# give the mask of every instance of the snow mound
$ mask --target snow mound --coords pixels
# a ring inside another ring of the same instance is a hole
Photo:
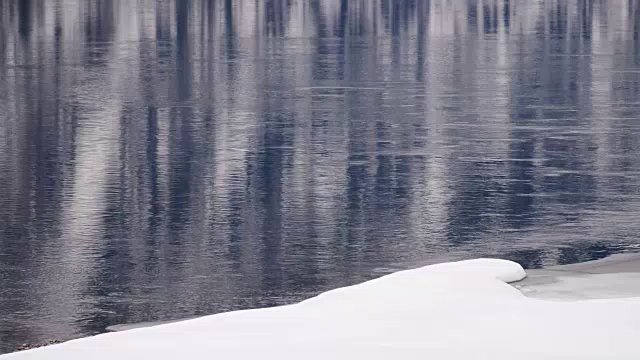
[[[47,359],[57,360],[76,359],[247,359],[279,360],[316,359],[328,360],[341,359],[398,359],[520,359],[640,359],[640,348],[635,345],[640,334],[640,298],[555,302],[527,298],[507,283],[525,278],[525,272],[518,264],[504,260],[478,259],[469,261],[440,264],[396,273],[354,286],[333,290],[297,304],[282,307],[231,312],[170,324],[96,336],[38,349],[3,356],[8,360]]]

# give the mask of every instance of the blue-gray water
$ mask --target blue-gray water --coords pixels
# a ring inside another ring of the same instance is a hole
[[[442,261],[487,256],[515,259],[527,267],[571,263],[640,249],[640,3],[636,0],[265,0],[136,0],[0,0],[0,353],[12,350],[20,343],[69,338],[102,332],[107,325],[185,317],[235,309],[283,304],[392,271]]]

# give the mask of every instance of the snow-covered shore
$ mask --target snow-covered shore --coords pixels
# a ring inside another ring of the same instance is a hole
[[[616,254],[603,259],[566,265],[548,267],[543,269],[527,270],[527,278],[514,284],[513,285],[529,297],[550,300],[573,301],[578,300],[635,297],[640,297],[640,254],[636,253],[629,254]]]
[[[440,264],[396,273],[357,285],[333,290],[297,304],[282,307],[231,312],[163,325],[95,336],[65,343],[3,356],[2,360],[53,359],[210,359],[368,359],[558,359],[640,359],[640,349],[636,345],[640,332],[640,297],[558,302],[529,298],[507,283],[523,279],[526,273],[518,264],[504,260],[478,259],[468,261]]]

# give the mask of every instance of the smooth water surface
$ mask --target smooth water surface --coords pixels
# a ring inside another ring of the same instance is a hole
[[[441,261],[487,256],[513,259],[531,268],[576,262],[640,249],[640,3],[635,0],[58,0],[0,0],[0,352],[11,351],[20,343],[70,338],[98,333],[113,324],[171,319],[244,308],[284,304],[393,271]]]

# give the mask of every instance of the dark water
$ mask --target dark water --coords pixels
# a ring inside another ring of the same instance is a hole
[[[405,0],[211,1],[1,0],[0,5],[0,352],[11,351],[19,343],[69,338],[101,332],[107,325],[193,316],[234,309],[283,304],[392,271],[440,261],[488,256],[512,259],[530,267],[576,262],[640,249],[640,2],[635,0]]]

